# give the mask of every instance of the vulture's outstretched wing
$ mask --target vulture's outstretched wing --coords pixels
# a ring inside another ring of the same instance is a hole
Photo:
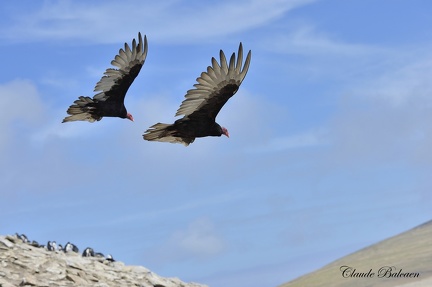
[[[125,42],[124,49],[120,49],[111,64],[119,69],[108,68],[101,79],[96,85],[94,91],[98,93],[93,98],[81,96],[69,108],[67,112],[70,116],[64,118],[63,122],[74,121],[80,121],[78,120],[93,122],[101,119],[106,116],[126,118],[126,110],[124,107],[124,98],[129,88],[139,73],[145,61],[148,50],[148,45],[146,36],[144,36],[144,43],[140,32],[138,35],[138,45],[134,38],[132,42],[132,48]]]
[[[112,65],[118,67],[118,69],[108,68],[101,79],[96,85],[94,91],[101,91],[95,95],[93,99],[101,101],[110,100],[121,102],[123,102],[126,94],[129,88],[139,73],[145,61],[148,50],[148,45],[146,36],[144,36],[144,45],[143,43],[143,39],[140,32],[138,35],[138,46],[134,38],[132,42],[132,50],[126,42],[124,49],[120,49],[119,52],[111,62]]]
[[[214,121],[217,115],[223,106],[237,91],[246,75],[250,64],[251,56],[251,51],[248,52],[243,68],[242,69],[243,53],[242,45],[240,42],[237,59],[235,59],[235,53],[233,53],[228,65],[224,52],[220,50],[220,66],[215,58],[212,58],[212,66],[208,67],[206,72],[202,72],[200,77],[196,79],[198,83],[194,85],[195,88],[188,91],[183,102],[177,111],[176,116],[183,115],[192,118],[199,118],[204,117],[209,118]]]

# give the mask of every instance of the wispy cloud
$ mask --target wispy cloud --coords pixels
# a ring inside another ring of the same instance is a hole
[[[266,142],[258,146],[248,148],[247,151],[252,153],[257,152],[261,153],[264,152],[275,152],[282,151],[290,149],[298,149],[312,147],[321,146],[329,144],[328,140],[326,138],[326,132],[320,130],[316,130],[288,136],[278,137],[270,139]]]
[[[38,9],[30,11],[22,11],[19,15],[12,18],[13,23],[0,30],[0,37],[6,40],[18,42],[27,41],[55,40],[74,39],[102,43],[123,41],[125,32],[135,34],[137,30],[150,34],[153,40],[165,42],[180,42],[203,41],[248,30],[278,18],[294,8],[314,2],[314,0],[273,0],[269,1],[247,0],[233,2],[227,1],[214,3],[211,7],[197,2],[196,5],[183,6],[183,1],[173,0],[164,2],[144,1],[135,1],[121,2],[113,1],[100,5],[88,2],[66,1],[45,1]]]
[[[272,45],[267,46],[267,49],[280,53],[288,53],[308,55],[331,56],[358,56],[370,54],[370,53],[385,52],[386,50],[381,47],[360,43],[351,43],[337,38],[319,30],[318,28],[311,24],[301,23],[301,24],[286,28],[283,33],[276,35]]]
[[[176,217],[183,213],[194,212],[203,208],[211,208],[218,206],[240,201],[248,196],[247,192],[237,192],[233,195],[230,191],[225,193],[220,193],[204,198],[199,199],[195,198],[186,202],[177,202],[174,204],[168,204],[162,207],[149,208],[143,211],[138,211],[135,213],[125,216],[119,217],[107,223],[108,225],[112,225],[139,222],[155,220],[159,218],[169,218]]]
[[[425,107],[425,103],[429,108],[432,103],[430,100],[432,92],[432,54],[427,51],[429,49],[416,49],[418,55],[409,55],[407,60],[406,52],[399,55],[401,59],[397,59],[387,66],[387,71],[379,75],[365,86],[351,92],[358,96],[366,95],[370,99],[383,100],[394,106],[408,105],[418,103]]]

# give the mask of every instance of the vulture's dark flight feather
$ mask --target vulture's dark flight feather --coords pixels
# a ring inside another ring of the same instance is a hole
[[[183,102],[177,112],[176,116],[184,115],[183,118],[177,120],[172,124],[168,124],[158,123],[150,127],[143,136],[144,140],[177,143],[181,143],[187,146],[194,141],[196,137],[219,136],[223,134],[229,137],[228,130],[215,122],[216,116],[227,101],[236,93],[247,73],[250,64],[251,54],[250,50],[242,68],[243,54],[242,44],[240,43],[236,61],[235,54],[233,52],[228,65],[224,52],[220,50],[220,66],[215,58],[212,58],[212,66],[208,67],[206,72],[201,73],[201,76],[197,80],[198,83],[194,85],[195,88],[188,91]]]
[[[92,122],[101,120],[104,117],[112,117],[127,118],[133,122],[132,114],[128,113],[124,105],[124,98],[129,88],[139,73],[146,59],[148,48],[147,39],[144,35],[144,43],[140,32],[138,35],[138,46],[133,38],[131,49],[127,43],[125,43],[124,49],[120,49],[111,64],[119,69],[112,68],[108,68],[101,79],[96,85],[94,91],[98,93],[93,98],[81,96],[67,110],[68,116],[63,119],[63,122],[76,121],[87,121]]]

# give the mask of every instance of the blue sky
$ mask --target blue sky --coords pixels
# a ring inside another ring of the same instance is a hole
[[[27,1],[3,3],[0,13],[0,46],[3,68],[0,72],[1,113],[0,118],[0,234],[24,233],[43,244],[52,239],[60,243],[73,242],[82,250],[89,246],[129,265],[142,265],[161,275],[208,284],[213,287],[230,286],[250,287],[275,286],[318,268],[335,259],[431,219],[432,123],[432,2],[424,0],[305,0],[179,1]],[[216,121],[229,129],[230,137],[198,139],[189,146],[143,141],[142,133],[156,122],[171,122],[186,92],[222,48],[227,55],[236,52],[240,41],[246,51],[253,50],[250,69],[238,93],[224,106]],[[97,123],[77,122],[62,124],[68,106],[80,95],[94,96],[93,88],[125,41],[129,43],[139,32],[147,34],[150,50],[144,66],[130,89],[125,102],[135,121],[107,118]]]

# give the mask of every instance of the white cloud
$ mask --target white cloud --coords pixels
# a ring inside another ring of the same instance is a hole
[[[75,89],[80,86],[80,85],[77,80],[64,76],[63,77],[58,75],[58,71],[54,71],[56,72],[46,72],[46,75],[43,75],[40,80],[40,83],[54,88],[61,89],[66,89],[70,90]],[[89,71],[89,76],[94,76],[90,73]],[[102,71],[99,75],[103,75]]]
[[[62,119],[60,115],[55,122],[47,123],[36,130],[31,134],[31,139],[36,143],[42,143],[54,137],[59,138],[73,138],[80,137],[84,135],[89,136],[95,135],[101,129],[103,124],[101,122],[98,129],[95,129],[93,124],[87,122],[67,123],[61,123]]]
[[[146,34],[151,34],[152,40],[170,42],[174,41],[179,42],[202,41],[247,30],[278,18],[291,9],[314,2],[314,0],[274,0],[270,1],[248,0],[233,2],[227,1],[214,3],[214,5],[202,5],[198,2],[194,5],[185,6],[183,1],[174,0],[170,1],[130,1],[126,2],[108,1],[101,5],[88,2],[66,1],[45,1],[38,11],[23,12],[15,18],[13,26],[0,31],[0,37],[17,42],[26,41],[73,39],[104,43],[123,41],[125,32],[132,31],[141,31]]]
[[[201,218],[193,222],[184,230],[180,230],[174,233],[172,237],[172,241],[174,245],[177,245],[179,249],[198,257],[204,257],[211,256],[217,254],[223,250],[225,245],[223,240],[218,234],[215,227],[212,222],[208,219]]]
[[[0,85],[0,91],[3,109],[0,115],[1,123],[5,124],[18,118],[28,120],[33,120],[37,118],[42,109],[39,96],[36,88],[34,84],[27,80],[18,79],[11,82],[5,83]]]
[[[329,138],[334,146],[333,163],[340,162],[353,164],[358,163],[377,164],[413,161],[418,162],[432,162],[429,147],[432,143],[432,129],[430,124],[432,120],[432,85],[430,80],[432,76],[432,56],[427,53],[419,53],[417,57],[400,57],[370,74],[368,78],[364,77],[361,82],[353,81],[350,87],[346,87],[338,107],[338,112],[334,114],[330,121],[329,132]],[[405,62],[399,59],[404,58]]]
[[[14,81],[6,83],[0,85],[0,90],[2,111],[0,114],[0,129],[2,130],[2,134],[0,138],[0,151],[8,142],[14,138],[13,133],[16,132],[16,127],[21,127],[20,132],[28,133],[28,127],[31,127],[40,122],[43,117],[42,115],[44,108],[35,85],[29,81],[25,80],[14,80]]]
[[[152,250],[154,261],[160,263],[167,262],[180,261],[188,259],[200,260],[204,260],[219,254],[225,250],[226,246],[225,240],[221,237],[212,221],[207,218],[198,218],[190,223],[187,227],[173,232],[170,237],[157,248]]]

